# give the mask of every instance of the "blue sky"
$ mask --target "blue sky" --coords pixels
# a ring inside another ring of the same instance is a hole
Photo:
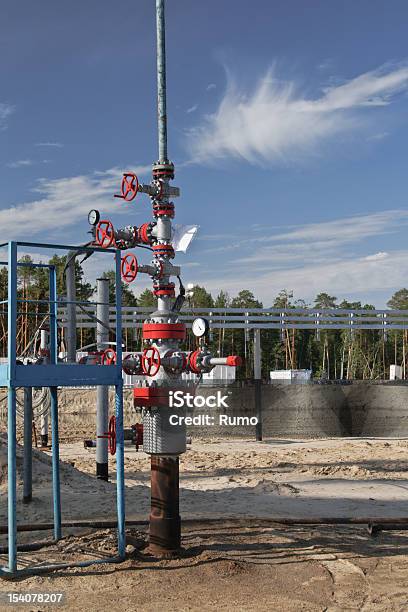
[[[395,290],[408,285],[408,249],[407,244],[408,52],[406,37],[408,6],[405,1],[350,0],[299,1],[167,0],[169,155],[176,165],[176,183],[183,193],[176,203],[178,224],[200,224],[199,235],[186,255],[178,255],[185,281],[203,284],[215,294],[221,287],[233,295],[242,288],[249,288],[268,306],[283,287],[310,302],[318,291],[382,306]],[[150,220],[150,202],[143,194],[126,206],[113,198],[123,170],[136,170],[144,180],[149,180],[149,165],[157,158],[154,0],[92,0],[61,3],[49,0],[34,2],[3,0],[0,30],[0,221],[4,239],[10,238],[81,243],[87,239],[86,211],[95,206],[118,227]],[[90,277],[100,272],[100,259],[87,266]],[[135,282],[136,292],[149,285],[147,277]]]

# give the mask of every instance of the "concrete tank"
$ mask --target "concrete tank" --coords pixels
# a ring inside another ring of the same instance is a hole
[[[309,438],[348,436],[351,430],[351,422],[346,398],[341,385],[296,385],[274,384],[263,386],[263,429],[264,437],[302,437]]]
[[[405,383],[397,384],[392,383],[384,384],[379,384],[364,382],[356,382],[344,389],[351,418],[351,428],[353,436],[382,437],[408,437],[408,387]]]

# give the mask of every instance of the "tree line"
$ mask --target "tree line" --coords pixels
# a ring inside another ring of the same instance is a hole
[[[388,379],[390,364],[401,365],[404,379],[407,375],[407,330],[390,330],[385,337],[381,330],[355,330],[351,335],[349,330],[322,331],[318,334],[313,330],[281,330],[263,329],[262,334],[262,373],[267,378],[270,370],[283,369],[311,369],[314,377],[322,377],[330,379]],[[48,269],[20,266],[18,272],[18,304],[17,353],[21,356],[30,354],[34,349],[33,339],[42,323],[46,323],[48,306],[45,302],[49,296]],[[210,349],[219,356],[238,354],[244,357],[244,366],[239,369],[238,377],[243,378],[252,378],[253,348],[251,332],[246,329],[213,329],[209,339]],[[245,289],[231,297],[222,289],[215,297],[203,287],[195,285],[188,305],[192,308],[237,308],[248,309],[265,307],[250,291]],[[281,309],[299,308],[334,309],[375,309],[374,305],[342,300],[323,292],[317,295],[312,304],[307,304],[302,300],[296,300],[291,291],[283,290],[266,306]],[[126,284],[122,282],[122,302],[124,306],[155,307],[156,300],[149,288],[136,296]],[[76,279],[77,299],[81,301],[96,300],[96,287],[86,280],[81,264],[76,260]],[[65,295],[65,256],[54,255],[49,262],[57,268],[57,290],[59,298]],[[143,346],[140,330],[124,329],[125,350],[140,350]],[[3,357],[7,355],[7,304],[3,303],[0,316],[0,352]],[[392,309],[408,309],[408,289],[401,289],[394,294],[386,304]],[[95,329],[78,329],[77,347],[85,346],[95,341]],[[4,266],[0,271],[0,300],[7,300],[7,270]],[[115,274],[113,270],[104,274],[110,281],[110,302],[115,303]],[[197,346],[197,342],[189,330],[184,349],[192,350]],[[19,261],[26,264],[33,262],[29,256],[25,256]],[[60,344],[64,349],[64,331],[60,329]],[[113,333],[111,339],[115,340]]]

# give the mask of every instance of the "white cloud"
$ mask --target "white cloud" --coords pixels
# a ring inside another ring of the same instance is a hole
[[[34,160],[30,159],[21,159],[23,160],[19,160],[12,162],[7,163],[6,166],[7,167],[12,169],[16,169],[24,167],[28,167],[33,165],[37,163],[42,163],[47,164],[52,163],[52,160],[46,159],[41,160],[41,162],[35,162]]]
[[[194,104],[194,105],[190,107],[185,111],[189,114],[195,112],[198,108],[198,104]]]
[[[319,253],[324,253],[325,257],[335,255],[339,248],[376,236],[391,234],[397,232],[408,225],[408,210],[396,209],[386,211],[337,219],[332,221],[307,224],[303,226],[294,228],[286,232],[280,232],[278,227],[271,228],[263,227],[265,234],[255,233],[248,238],[246,231],[245,237],[239,239],[237,233],[223,236],[225,244],[206,251],[207,252],[223,252],[241,250],[245,247],[251,247],[251,252],[240,258],[234,258],[235,263],[240,264],[247,262],[268,262],[273,256],[273,261],[287,257],[317,257]],[[257,244],[262,246],[256,248]]]
[[[281,82],[271,69],[259,82],[253,92],[244,92],[230,76],[225,94],[216,112],[207,116],[202,124],[187,131],[187,145],[194,160],[200,162],[229,157],[241,158],[253,163],[257,162],[272,163],[294,161],[318,153],[323,145],[341,134],[354,132],[363,126],[369,116],[367,110],[388,105],[397,93],[408,90],[408,67],[384,68],[363,74],[342,84],[333,85],[324,89],[318,98],[305,97],[294,82]]]
[[[206,88],[207,91],[210,91],[216,88],[216,84],[214,83],[209,83]]]
[[[378,252],[378,253],[366,256],[365,259],[367,261],[377,261],[385,259],[388,257],[389,257],[389,253],[385,252]]]
[[[318,69],[322,71],[326,71],[330,69],[332,69],[334,63],[333,59],[329,58],[328,58],[324,60],[317,66]]]
[[[408,222],[408,210],[400,209],[396,209],[363,215],[354,216],[333,220],[335,221],[308,224],[300,228],[296,228],[290,231],[270,237],[271,241],[302,241],[315,244],[318,241],[338,245],[342,245],[359,240],[392,232],[400,229],[402,224],[406,225]]]
[[[218,293],[220,286],[232,295],[240,291],[243,287],[251,290],[267,307],[271,305],[275,296],[284,288],[294,291],[294,296],[311,301],[320,291],[326,291],[340,297],[348,297],[367,301],[371,293],[384,294],[384,304],[389,296],[396,290],[407,285],[408,271],[408,250],[402,250],[391,253],[386,257],[376,260],[365,257],[353,259],[332,261],[328,262],[323,261],[316,264],[310,263],[296,267],[283,267],[269,271],[261,270],[259,274],[248,268],[241,271],[239,275],[235,274],[223,275],[222,279],[206,278],[196,279],[200,284],[204,284],[208,290]],[[376,304],[379,308],[382,304]]]
[[[24,160],[19,160],[14,162],[10,162],[5,165],[9,168],[16,169],[22,167],[27,167],[33,165],[34,162],[30,159],[22,159]]]
[[[336,295],[369,301],[369,294],[384,295],[384,304],[393,291],[407,285],[408,271],[408,250],[372,251],[373,238],[378,243],[386,240],[393,245],[400,236],[404,237],[408,223],[408,211],[399,209],[363,215],[326,222],[309,224],[283,232],[265,227],[263,236],[258,234],[248,239],[243,232],[241,241],[237,231],[230,255],[227,251],[222,258],[216,255],[217,265],[213,274],[202,268],[196,281],[217,293],[220,286],[234,294],[244,287],[249,289],[269,307],[278,292],[284,288],[293,290],[296,296],[311,301],[319,291],[327,291]],[[209,256],[218,248],[204,250]],[[196,257],[204,252],[196,251]],[[234,258],[235,252],[240,255]]]
[[[367,137],[367,140],[372,141],[378,140],[382,140],[389,136],[389,132],[384,131],[382,132],[375,133]]]
[[[14,111],[15,110],[13,106],[4,103],[0,103],[0,129],[4,129],[6,127],[6,123],[8,118]]]
[[[50,141],[46,141],[44,142],[40,142],[35,144],[35,146],[40,147],[48,147],[59,148],[63,148],[64,145],[63,144],[59,142]]]
[[[46,235],[64,231],[82,219],[86,219],[87,212],[93,208],[101,209],[106,213],[115,213],[130,212],[124,206],[120,207],[117,199],[113,199],[113,194],[118,192],[123,169],[113,168],[103,172],[58,179],[39,179],[36,187],[33,191],[40,195],[39,199],[0,210],[0,225],[6,240],[17,238],[27,237],[28,229],[30,235],[42,233]],[[151,167],[141,166],[134,169],[136,174],[144,174],[149,171]]]

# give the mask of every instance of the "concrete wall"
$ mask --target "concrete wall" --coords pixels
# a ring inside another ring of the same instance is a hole
[[[383,385],[375,384],[354,384],[344,388],[351,425],[352,436],[377,436],[404,437],[408,436],[408,386],[404,384],[387,384]]]
[[[349,385],[329,384],[325,385],[309,384],[300,385],[270,384],[262,386],[264,437],[300,437],[373,436],[408,437],[408,384],[378,384],[371,382],[355,382]],[[92,389],[64,389],[59,392],[61,438],[75,436],[80,437],[94,437],[96,391]],[[228,409],[189,409],[187,413],[191,416],[206,413],[214,417],[217,423],[219,414],[228,414],[232,416],[254,416],[254,388],[250,385],[227,387],[200,387],[199,392],[204,396],[215,394],[219,390],[227,396]],[[189,426],[188,433],[194,437],[255,437],[255,427],[231,426]],[[140,416],[132,407],[132,389],[125,390],[125,427],[140,420]],[[1,402],[2,415],[2,428],[5,428],[6,402]],[[111,412],[114,412],[114,394],[111,390]]]
[[[315,438],[324,437],[363,436],[408,437],[408,384],[378,384],[370,382],[355,382],[347,385],[333,384],[270,384],[262,386],[263,426],[263,437]],[[229,413],[233,416],[254,416],[254,388],[249,386],[223,388],[228,395]],[[192,427],[188,428],[191,435],[203,437],[232,436],[255,436],[255,427]],[[201,388],[199,393],[205,396],[215,392],[216,388]],[[201,414],[203,410],[189,410],[190,415]],[[210,414],[226,413],[225,409],[214,411]]]

